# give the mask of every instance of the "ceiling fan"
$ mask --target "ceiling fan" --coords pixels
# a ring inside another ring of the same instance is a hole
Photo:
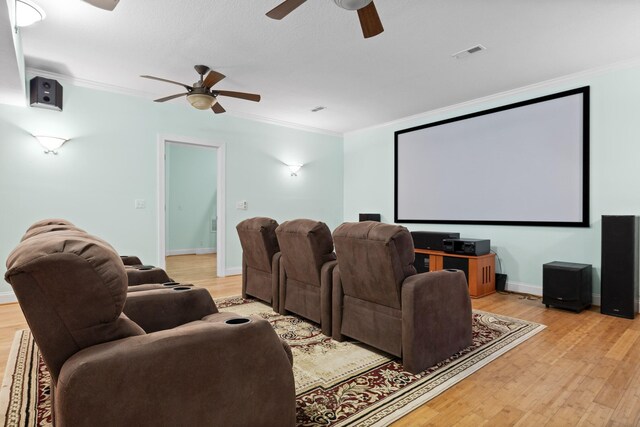
[[[369,38],[378,35],[384,31],[383,27],[375,6],[373,0],[333,0],[336,5],[347,10],[357,10],[364,37]],[[294,10],[307,1],[305,0],[285,0],[280,4],[266,14],[270,18],[278,20],[282,19]]]
[[[227,111],[218,103],[217,96],[223,96],[232,97],[257,102],[261,99],[260,95],[242,92],[219,90],[212,89],[213,86],[225,78],[225,75],[215,71],[204,65],[197,65],[193,67],[200,76],[199,81],[195,82],[192,86],[170,80],[147,75],[142,75],[139,77],[175,84],[185,88],[186,92],[165,97],[155,100],[155,102],[162,102],[181,97],[186,95],[188,101],[194,108],[202,110],[212,109],[214,113],[218,114]],[[208,76],[204,77],[205,73]]]
[[[86,2],[96,7],[106,10],[112,11],[118,4],[120,0],[83,0]]]

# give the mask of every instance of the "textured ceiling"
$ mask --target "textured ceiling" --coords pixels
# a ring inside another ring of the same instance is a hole
[[[192,66],[201,62],[228,76],[215,88],[261,93],[261,103],[225,98],[221,103],[231,113],[266,118],[340,133],[362,128],[592,68],[640,57],[640,2],[636,0],[375,0],[385,31],[375,38],[363,39],[356,13],[338,8],[331,0],[309,0],[280,22],[264,16],[280,0],[122,0],[113,12],[102,11],[78,0],[36,0],[47,13],[47,20],[22,30],[22,43],[27,67],[135,91],[151,99],[180,92],[180,87],[137,77],[144,73],[192,84],[198,78]],[[451,59],[451,54],[479,43],[488,49],[463,60]],[[214,115],[203,111],[203,120],[216,120]],[[313,114],[310,110],[319,105],[328,109]],[[168,102],[186,104],[184,98]]]

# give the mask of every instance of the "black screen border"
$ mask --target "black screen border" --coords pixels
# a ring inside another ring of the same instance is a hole
[[[394,132],[394,223],[440,224],[500,225],[511,226],[534,226],[557,227],[590,227],[589,216],[590,196],[590,172],[589,168],[590,162],[589,148],[590,144],[590,85],[552,94],[464,115],[400,130]],[[573,222],[545,221],[504,221],[482,220],[450,220],[416,219],[403,219],[398,217],[398,136],[402,134],[464,120],[552,100],[579,94],[583,94],[583,112],[582,116],[583,126],[583,163],[582,167],[583,177],[582,187],[583,191],[582,220]]]

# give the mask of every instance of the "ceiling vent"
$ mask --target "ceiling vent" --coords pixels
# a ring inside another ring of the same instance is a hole
[[[461,59],[469,56],[472,54],[477,53],[486,49],[487,48],[482,45],[479,44],[464,50],[458,52],[451,55],[453,57],[457,59]]]
[[[313,112],[318,112],[323,110],[327,108],[323,106],[319,106],[314,108],[310,111]]]

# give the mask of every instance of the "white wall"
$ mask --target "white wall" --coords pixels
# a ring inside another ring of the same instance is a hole
[[[410,230],[458,231],[465,237],[491,239],[492,247],[500,255],[504,271],[509,275],[509,289],[540,294],[542,283],[542,264],[556,260],[586,263],[594,265],[594,293],[599,294],[601,214],[640,214],[640,119],[640,67],[605,72],[598,75],[569,78],[562,81],[486,100],[402,120],[397,122],[347,134],[344,139],[344,221],[356,221],[358,212],[380,212],[384,222],[393,222],[394,178],[394,131],[582,86],[591,85],[591,95],[590,228],[584,229],[545,227],[526,227],[406,224]],[[436,181],[415,183],[415,195],[419,198],[421,186],[438,186]],[[455,173],[455,159],[451,159],[451,169]]]
[[[34,108],[0,105],[0,259],[4,261],[29,225],[39,219],[51,217],[67,218],[78,226],[109,241],[121,253],[139,255],[145,263],[158,264],[157,177],[157,139],[159,134],[190,137],[224,142],[226,147],[226,269],[237,273],[241,264],[241,249],[234,226],[241,220],[253,216],[270,216],[279,221],[301,217],[317,218],[334,227],[342,221],[342,138],[233,117],[229,114],[215,115],[208,111],[195,110],[182,100],[161,104],[149,100],[74,86],[62,80],[64,88],[64,112]],[[31,134],[45,134],[72,138],[61,148],[59,156],[46,155]],[[284,162],[305,163],[297,178],[290,177]],[[247,200],[249,208],[245,211],[235,210],[235,203],[240,200]],[[134,199],[145,199],[146,209],[134,209]],[[8,284],[2,284],[0,294],[9,290]]]

